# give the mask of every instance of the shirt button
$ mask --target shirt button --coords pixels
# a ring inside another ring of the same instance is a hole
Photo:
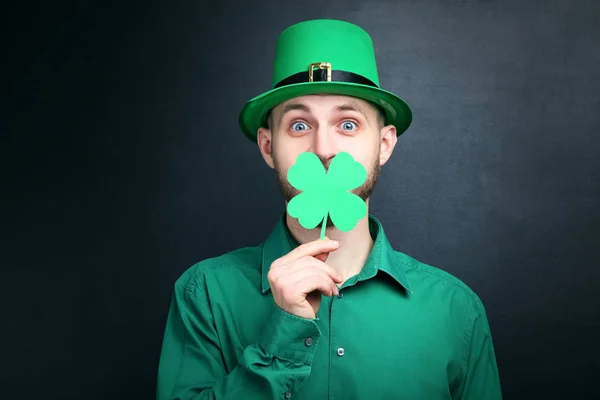
[[[343,296],[343,293],[342,292],[338,292],[337,298],[338,297],[340,300]]]
[[[307,338],[305,341],[305,345],[308,346],[310,346],[314,343],[313,342],[312,338]]]
[[[285,393],[285,398],[287,399],[291,398],[291,393],[292,392],[288,391],[286,392]]]
[[[337,355],[341,357],[342,356],[345,354],[344,348],[341,347],[337,349]]]

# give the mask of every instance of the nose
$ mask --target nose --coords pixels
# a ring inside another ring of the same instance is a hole
[[[313,151],[321,160],[323,162],[327,161],[325,164],[326,168],[328,167],[329,161],[336,153],[335,145],[334,140],[334,136],[324,127],[320,127],[317,131],[313,138]]]

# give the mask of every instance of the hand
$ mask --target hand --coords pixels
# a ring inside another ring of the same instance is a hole
[[[328,256],[329,252],[337,250],[339,243],[326,238],[325,240],[318,240],[301,245],[282,257],[276,260],[271,264],[268,278],[275,302],[280,308],[289,313],[305,319],[315,318],[321,303],[321,294],[328,296],[337,295],[338,291],[336,284],[344,282],[342,276],[330,266],[324,262]]]

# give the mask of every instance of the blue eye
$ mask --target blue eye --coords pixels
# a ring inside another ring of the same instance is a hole
[[[295,131],[303,131],[307,129],[308,129],[308,127],[306,123],[302,122],[296,122],[292,124],[291,128]]]
[[[343,121],[342,128],[344,130],[353,130],[357,127],[356,123],[355,123],[351,121],[345,121],[344,123]]]

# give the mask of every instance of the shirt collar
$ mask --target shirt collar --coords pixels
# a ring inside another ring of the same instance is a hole
[[[410,293],[411,291],[403,264],[387,239],[384,232],[382,225],[378,219],[369,214],[369,226],[371,235],[374,239],[374,244],[363,269],[358,276],[358,280],[363,280],[371,278],[380,270],[388,274],[399,284]],[[286,214],[284,213],[263,245],[262,268],[262,292],[264,293],[270,289],[267,276],[272,262],[293,250],[298,244],[291,234],[285,221]]]

